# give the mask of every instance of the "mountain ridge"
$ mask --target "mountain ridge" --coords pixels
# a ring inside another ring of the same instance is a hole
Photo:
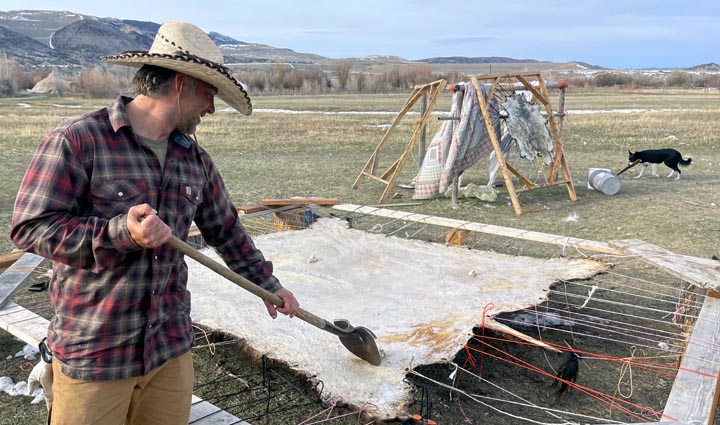
[[[17,61],[24,68],[71,67],[91,67],[102,62],[99,57],[129,50],[148,50],[160,25],[154,22],[106,17],[98,17],[67,11],[25,10],[0,11],[0,50],[8,57]],[[375,71],[381,67],[408,65],[428,65],[439,71],[460,70],[467,66],[489,64],[528,64],[540,70],[586,71],[607,69],[600,66],[578,61],[556,62],[495,56],[479,57],[449,56],[412,60],[390,55],[370,55],[365,57],[341,58],[352,61],[354,71]],[[330,70],[336,60],[312,53],[297,52],[291,49],[241,41],[211,30],[208,35],[219,47],[224,55],[226,64],[234,69],[249,69],[270,64],[285,63],[295,68],[314,66]],[[702,71],[714,64],[705,64],[687,69]]]

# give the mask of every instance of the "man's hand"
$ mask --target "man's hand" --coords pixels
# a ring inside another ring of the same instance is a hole
[[[140,246],[144,248],[156,248],[166,243],[172,237],[172,231],[169,226],[162,221],[157,215],[157,211],[153,209],[147,204],[142,204],[129,208],[127,216],[127,226],[134,241]]]
[[[287,315],[291,318],[294,317],[299,307],[299,304],[292,293],[288,289],[282,288],[277,291],[274,294],[280,297],[283,301],[283,307],[275,307],[270,302],[264,301],[268,312],[274,320],[277,316],[277,312]]]
[[[53,394],[52,390],[53,378],[52,364],[48,363],[41,359],[40,362],[34,366],[29,376],[28,380],[27,395],[32,395],[39,385],[43,387],[47,409],[49,411],[53,401]]]

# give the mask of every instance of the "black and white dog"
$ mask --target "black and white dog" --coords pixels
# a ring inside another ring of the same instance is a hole
[[[673,171],[666,177],[671,177],[675,171],[678,173],[675,181],[680,178],[681,172],[677,165],[686,166],[691,164],[692,158],[683,159],[681,153],[674,149],[666,148],[668,149],[648,150],[638,151],[633,153],[629,151],[628,162],[629,165],[639,160],[643,167],[636,178],[640,178],[643,174],[648,165],[652,165],[652,176],[659,177],[656,171],[657,164],[663,163]]]

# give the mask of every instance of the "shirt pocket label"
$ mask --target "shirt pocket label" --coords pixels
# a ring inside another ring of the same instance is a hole
[[[177,217],[177,223],[178,227],[176,230],[180,235],[184,235],[191,227],[198,207],[203,200],[199,185],[182,182],[179,187]]]
[[[180,183],[180,199],[183,199],[195,205],[199,204],[202,200],[202,196],[198,186],[190,184],[184,183]]]

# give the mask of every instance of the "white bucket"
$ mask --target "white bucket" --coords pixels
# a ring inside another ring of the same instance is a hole
[[[614,175],[613,175],[609,169],[591,168],[588,174],[588,188],[591,189],[597,190],[607,195],[614,195],[621,189],[621,181]]]

